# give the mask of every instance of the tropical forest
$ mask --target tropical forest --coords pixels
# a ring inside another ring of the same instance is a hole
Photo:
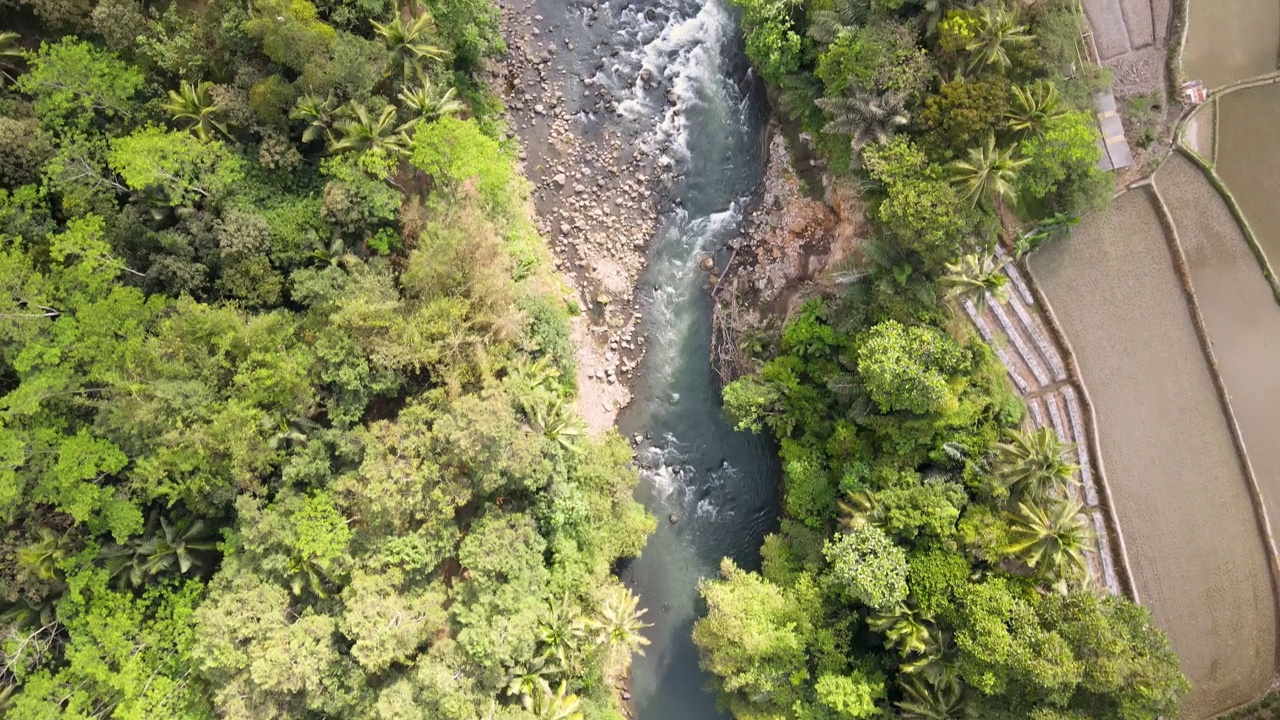
[[[1136,194],[1180,166],[1176,59],[1145,95],[1095,47],[1107,28],[1085,0],[915,0],[0,0],[0,717],[17,720],[1205,720],[1233,708],[1252,720],[1275,705],[1275,644],[1228,643],[1239,667],[1190,652],[1182,622],[1145,571],[1150,556],[1127,489],[1179,474],[1160,465],[1135,478],[1117,456],[1111,399],[1083,324],[1107,319],[1070,308],[1050,272]],[[1247,461],[1251,427],[1231,414],[1231,377],[1217,375],[1211,410],[1231,417],[1223,447],[1265,497],[1266,460]],[[1274,620],[1279,563],[1272,547],[1244,572],[1264,588],[1240,602]],[[1198,337],[1214,374],[1213,311],[1197,311],[1194,276],[1172,277],[1192,305],[1186,338]],[[1181,33],[1188,0],[1122,0],[1146,8]],[[1107,120],[1122,114],[1135,157],[1125,162]],[[1229,525],[1253,528],[1255,515],[1239,507]],[[1152,53],[1178,43],[1155,31]],[[1214,166],[1188,149],[1189,168]]]

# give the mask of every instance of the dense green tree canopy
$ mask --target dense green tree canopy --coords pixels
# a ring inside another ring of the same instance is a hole
[[[27,37],[0,35],[0,386],[0,715],[16,718],[402,718],[531,720],[533,711],[590,710],[590,718],[613,718],[613,688],[645,641],[643,610],[611,573],[619,558],[637,554],[655,522],[634,499],[630,448],[617,435],[588,439],[577,432],[568,308],[531,221],[495,105],[470,71],[502,45],[489,0],[443,0],[409,8],[379,0],[212,2],[153,10],[131,0],[39,3]]]
[[[728,565],[702,588],[709,614],[695,625],[694,637],[735,718],[750,720],[884,717],[1017,719],[1156,718],[1173,716],[1188,685],[1166,640],[1147,610],[1097,587],[1086,558],[1097,550],[1073,467],[1050,429],[1024,433],[1025,412],[1002,366],[964,320],[963,302],[982,306],[1005,290],[995,246],[1014,243],[1027,227],[1062,227],[1076,214],[1104,203],[1111,179],[1097,169],[1097,141],[1089,95],[1099,75],[1079,69],[1072,55],[1082,25],[1078,5],[1068,0],[951,2],[821,0],[775,3],[742,0],[747,51],[784,111],[811,137],[831,183],[860,187],[871,225],[839,287],[793,312],[776,342],[762,342],[753,357],[757,370],[724,387],[725,413],[740,429],[774,434],[782,450],[784,515],[779,533],[766,538],[759,575]],[[790,33],[801,39],[799,53],[781,52]]]

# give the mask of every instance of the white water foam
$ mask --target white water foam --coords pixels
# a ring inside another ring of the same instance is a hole
[[[743,474],[725,460],[718,467],[708,468],[700,482],[694,482],[698,475],[698,469],[689,464],[689,457],[694,454],[689,447],[667,432],[659,443],[639,448],[637,458],[641,473],[655,497],[661,501],[665,511],[682,515],[692,505],[692,516],[699,520],[713,522],[734,517],[734,511],[724,509],[729,495],[738,485]]]
[[[655,387],[670,387],[672,379],[671,373],[680,366],[678,354],[683,351],[686,338],[692,330],[693,317],[684,309],[701,293],[705,277],[699,266],[703,256],[718,249],[719,245],[736,231],[743,217],[743,203],[735,202],[726,210],[703,217],[691,219],[683,210],[677,211],[664,232],[675,236],[663,239],[663,245],[673,248],[671,253],[658,258],[655,276],[663,279],[653,294],[647,324],[651,376]]]
[[[595,77],[612,90],[616,99],[619,114],[642,125],[653,123],[643,135],[642,144],[647,153],[666,153],[676,163],[687,163],[690,157],[690,137],[689,114],[697,105],[736,109],[742,104],[733,85],[724,83],[724,46],[735,30],[732,18],[720,0],[710,0],[690,16],[684,2],[664,3],[660,16],[668,19],[648,20],[644,9],[629,7],[620,12],[615,43],[621,50]],[[726,118],[727,122],[743,123],[742,112],[737,112]],[[660,85],[656,91],[649,88],[642,71],[648,71],[649,81]]]

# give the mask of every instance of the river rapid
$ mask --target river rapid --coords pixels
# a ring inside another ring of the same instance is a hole
[[[635,442],[641,481],[637,496],[660,520],[641,557],[626,564],[622,577],[639,595],[647,613],[649,646],[634,662],[630,704],[639,720],[706,720],[722,717],[689,635],[701,607],[696,588],[700,579],[715,576],[722,557],[730,557],[744,567],[758,568],[761,541],[776,526],[779,471],[774,447],[765,439],[733,431],[721,417],[719,383],[710,367],[711,305],[708,277],[699,266],[710,255],[723,268],[750,197],[762,175],[769,110],[763,87],[746,62],[734,12],[721,0],[661,0],[567,3],[562,0],[539,0],[522,11],[539,13],[539,24],[554,28],[564,75],[564,97],[580,137],[589,143],[607,127],[653,158],[667,177],[656,205],[662,209],[637,296],[647,354],[633,388],[634,400],[619,417],[618,430]]]

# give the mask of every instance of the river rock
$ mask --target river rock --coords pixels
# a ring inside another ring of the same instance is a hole
[[[554,176],[552,180],[558,187],[562,187],[566,184],[567,180],[565,173],[559,173]]]

